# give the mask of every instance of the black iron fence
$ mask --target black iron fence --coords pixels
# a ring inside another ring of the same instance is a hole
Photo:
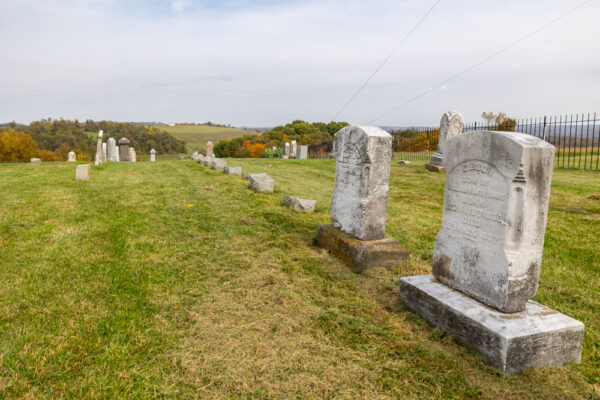
[[[581,114],[523,119],[507,119],[497,124],[488,124],[479,122],[467,123],[463,126],[463,131],[483,130],[498,131],[514,131],[532,135],[548,142],[555,146],[555,167],[584,169],[585,170],[600,170],[600,117],[595,114]],[[439,133],[439,128],[425,127],[409,128],[391,132],[394,138],[394,145],[395,157],[410,160],[428,160],[436,150]]]

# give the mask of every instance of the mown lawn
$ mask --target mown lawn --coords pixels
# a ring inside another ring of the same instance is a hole
[[[479,357],[398,304],[397,283],[399,276],[430,273],[433,244],[441,220],[444,175],[429,173],[419,164],[393,165],[388,210],[387,233],[413,252],[409,267],[400,271],[374,269],[358,276],[332,256],[312,245],[317,224],[329,222],[329,203],[333,186],[333,160],[228,160],[230,165],[242,165],[244,172],[266,172],[276,180],[275,194],[253,194],[240,177],[224,175],[188,160],[111,164],[93,168],[90,182],[74,182],[74,166],[61,163],[0,165],[0,398],[46,399],[65,398],[187,398],[340,398],[344,399],[429,398],[583,398],[599,398],[600,388],[600,173],[555,170],[542,273],[536,300],[586,323],[583,364],[551,369],[529,370],[520,375],[506,377],[485,365]],[[296,214],[278,205],[284,193],[319,200],[315,215]]]

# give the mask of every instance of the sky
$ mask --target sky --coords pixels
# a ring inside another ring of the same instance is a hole
[[[43,118],[179,122],[215,122],[243,126],[272,126],[298,120],[329,122],[390,53],[399,48],[349,106],[336,119],[359,125],[408,126],[437,124],[444,112],[451,110],[462,113],[465,121],[479,121],[482,111],[501,111],[518,118],[577,113],[600,112],[600,0],[595,0],[515,46],[443,86],[439,84],[565,13],[584,0],[442,0],[404,44],[398,45],[436,0],[222,0],[0,0],[0,122],[16,121],[26,123]],[[429,90],[428,94],[398,109],[405,102]]]

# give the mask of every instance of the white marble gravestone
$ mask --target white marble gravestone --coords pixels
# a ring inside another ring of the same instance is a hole
[[[106,163],[107,159],[107,143],[105,142],[103,143],[102,144],[102,163]]]
[[[458,337],[461,341],[478,349],[487,362],[507,373],[517,373],[528,367],[554,366],[581,359],[581,348],[584,327],[580,322],[531,301],[538,287],[550,193],[554,154],[554,147],[545,141],[529,135],[513,132],[475,131],[461,134],[446,142],[443,148],[444,166],[447,172],[442,222],[434,247],[433,262],[433,275],[402,278],[400,282],[400,297],[408,307],[436,325]]]
[[[76,162],[76,155],[74,151],[70,151],[68,154],[68,162]]]
[[[83,165],[78,165],[76,168],[76,181],[89,181],[90,177],[90,171],[91,167],[90,164],[85,164]]]
[[[333,226],[361,240],[370,240],[381,239],[385,237],[385,229],[390,167],[392,152],[392,137],[388,132],[376,127],[348,126],[337,132],[334,138],[335,148],[338,149],[336,156],[335,183],[331,206],[331,220]]]
[[[208,141],[207,143],[206,150],[206,157],[211,159],[214,158],[213,145],[212,141]]]
[[[297,158],[300,159],[307,159],[308,157],[308,146],[306,145],[302,145],[298,147],[298,153]]]
[[[296,158],[297,156],[297,144],[296,140],[292,140],[291,142],[290,153],[289,158]]]
[[[130,158],[129,162],[137,162],[137,154],[134,148],[132,147],[129,148]]]
[[[108,161],[114,162],[118,161],[117,158],[118,153],[117,151],[116,144],[116,140],[112,137],[110,137],[107,142],[107,157]]]
[[[430,163],[426,164],[426,169],[436,172],[444,171],[443,164],[443,157],[445,145],[447,141],[453,138],[461,133],[464,124],[462,115],[457,112],[449,111],[444,114],[440,122],[439,137],[437,151],[432,155]]]
[[[290,154],[290,143],[288,142],[285,143],[284,152],[284,158],[289,158]]]
[[[97,145],[97,149],[95,157],[95,165],[98,165],[102,164],[102,157],[103,159],[102,152],[102,140],[103,132],[101,129],[98,134]]]
[[[150,152],[150,162],[155,162],[156,160],[156,151],[155,149],[151,149]]]

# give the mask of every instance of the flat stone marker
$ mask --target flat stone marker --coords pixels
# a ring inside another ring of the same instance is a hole
[[[444,149],[444,166],[447,172],[442,223],[434,245],[433,276],[401,278],[400,289],[401,299],[408,307],[434,324],[457,336],[462,341],[478,349],[487,362],[507,373],[517,373],[528,367],[553,366],[580,360],[584,325],[578,322],[529,300],[536,293],[540,272],[555,147],[533,136],[512,132],[475,131],[462,134],[446,142]]]
[[[150,162],[155,162],[156,160],[156,151],[155,149],[151,149],[150,154]]]
[[[369,267],[379,266],[394,268],[406,264],[410,253],[394,240],[385,236],[385,229],[389,175],[392,152],[392,136],[381,128],[371,127],[348,126],[338,131],[334,138],[334,146],[337,150],[334,191],[331,206],[331,226],[320,225],[317,230],[316,243],[346,261],[357,273]]]
[[[462,115],[456,112],[450,111],[444,114],[440,122],[439,137],[437,151],[431,156],[431,162],[425,165],[426,169],[432,172],[444,172],[443,156],[445,149],[445,143],[449,140],[461,133],[464,125]]]
[[[242,167],[230,166],[225,166],[224,169],[223,168],[225,174],[236,175],[237,175],[241,176],[242,172]]]
[[[107,157],[108,161],[115,162],[119,161],[118,160],[118,153],[116,145],[116,140],[112,137],[110,137],[107,142]]]
[[[70,151],[68,154],[68,162],[76,162],[76,155],[74,151]]]
[[[226,161],[216,158],[211,161],[211,169],[214,170],[223,170],[226,165],[227,165]]]
[[[90,177],[90,173],[91,165],[89,164],[84,164],[82,165],[78,165],[76,168],[76,178],[75,176],[76,181],[89,181]]]
[[[39,158],[31,158],[30,161],[32,163],[40,163],[43,161]]]
[[[249,174],[249,185],[248,187],[257,193],[273,193],[274,189],[274,180],[264,173],[259,174]]]
[[[130,141],[126,138],[124,137],[119,140],[119,158],[121,162],[129,162],[130,160],[130,154],[129,147]]]
[[[307,159],[308,157],[308,146],[304,145],[300,145],[298,149],[299,149],[298,154],[298,159]]]
[[[283,197],[281,204],[286,207],[295,211],[306,213],[313,213],[316,205],[316,200],[301,199],[291,196],[287,195]]]

